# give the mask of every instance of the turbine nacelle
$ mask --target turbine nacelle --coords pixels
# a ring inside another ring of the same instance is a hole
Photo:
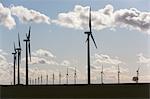
[[[93,33],[91,32],[84,32],[85,34],[89,34],[89,35]]]

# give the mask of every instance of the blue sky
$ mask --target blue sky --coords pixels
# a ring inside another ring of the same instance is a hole
[[[13,50],[13,43],[15,40],[17,47],[17,34],[19,31],[22,40],[25,38],[25,33],[27,33],[29,26],[32,26],[31,33],[31,38],[32,52],[36,52],[36,50],[41,49],[46,50],[50,52],[56,56],[56,60],[60,62],[66,60],[70,62],[71,66],[76,65],[72,61],[76,60],[78,65],[77,69],[82,72],[84,77],[86,78],[86,42],[85,44],[86,36],[84,33],[85,30],[81,29],[69,28],[66,26],[61,26],[63,25],[53,23],[49,24],[42,22],[41,23],[31,22],[30,21],[25,23],[21,22],[17,16],[12,15],[15,20],[16,24],[12,29],[9,29],[5,26],[1,24],[0,27],[0,49],[9,54],[6,56],[9,62],[13,62],[11,54]],[[123,70],[127,70],[126,74],[127,72],[128,77],[136,75],[136,70],[141,64],[141,77],[143,77],[141,81],[150,81],[150,74],[148,73],[150,68],[149,66],[150,62],[149,60],[150,54],[148,50],[149,48],[149,34],[145,31],[140,31],[134,28],[127,27],[123,28],[119,26],[115,26],[113,29],[108,27],[99,30],[97,29],[93,29],[93,34],[97,43],[98,49],[95,49],[92,41],[91,44],[91,60],[93,60],[95,54],[102,54],[107,55],[113,59],[119,60],[123,62],[121,65]],[[67,13],[73,10],[76,5],[80,5],[84,8],[86,6],[91,6],[93,11],[96,11],[100,9],[104,9],[107,4],[113,5],[114,10],[136,8],[138,11],[150,13],[150,0],[29,0],[1,0],[2,6],[10,8],[10,6],[22,6],[30,10],[34,10],[49,17],[51,21],[52,20],[57,20],[60,13]],[[58,66],[58,68],[45,64],[44,67],[56,71],[63,67]],[[146,61],[148,62],[138,63],[139,59],[138,55],[140,54],[141,52]],[[25,54],[25,45],[22,41],[23,52],[22,58]],[[34,67],[42,68],[40,64],[31,66],[31,68],[36,68]],[[106,64],[106,68],[110,68],[115,64]],[[122,81],[126,82],[130,81],[130,79],[125,79]],[[113,80],[109,79],[108,82],[116,82]],[[64,66],[62,72],[65,72],[65,68]],[[143,79],[145,75],[148,78]],[[22,68],[24,65],[22,61],[22,63]],[[93,81],[98,82],[97,79]],[[101,65],[99,63],[99,68]],[[97,74],[93,76],[98,76]],[[126,24],[129,25],[131,24]],[[149,26],[148,29],[149,31]]]

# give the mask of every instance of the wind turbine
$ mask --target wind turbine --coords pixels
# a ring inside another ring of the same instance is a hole
[[[53,85],[54,85],[55,77],[53,72],[53,78],[52,76],[53,81]]]
[[[46,83],[48,86],[48,73],[46,76]]]
[[[136,83],[138,83],[139,77],[139,69],[141,68],[138,68],[136,72],[137,72],[137,78]]]
[[[74,84],[76,84],[77,73],[76,72],[76,68],[75,66],[74,78]]]
[[[38,77],[38,86],[40,82],[40,77]]]
[[[24,41],[26,44],[26,85],[28,85],[28,52],[29,50],[30,62],[31,60],[31,51],[30,47],[31,49],[30,44],[30,37],[31,27],[30,25],[28,34],[26,34],[26,39],[24,39]]]
[[[16,56],[17,52],[15,46],[15,42],[14,45],[14,52],[12,53],[14,57],[14,86],[16,84],[15,81],[16,81],[15,76],[16,78],[15,73],[16,60]]]
[[[87,41],[86,39],[87,45],[87,61],[88,69],[87,67],[88,70],[88,74],[87,72],[88,76],[88,84],[90,84],[90,37],[91,37],[93,41],[96,48],[97,48],[97,46],[92,33],[91,19],[91,8],[90,6],[89,17],[89,27],[90,31],[86,32],[83,33],[87,34]]]
[[[41,75],[41,85],[42,83],[42,73]]]
[[[101,76],[101,82],[103,85],[103,77],[104,73],[103,70],[103,66],[102,64]]]
[[[16,48],[18,55],[18,86],[20,83],[20,65],[21,55],[21,51],[22,49],[21,48],[20,37],[18,32],[18,40],[19,46],[20,47]]]
[[[61,72],[59,72],[59,84],[61,84]]]
[[[35,84],[36,86],[37,79],[35,77]]]
[[[138,68],[136,72],[137,72],[137,76],[133,77],[133,82],[134,80],[137,84],[138,83],[139,77],[139,69],[141,68]]]
[[[119,63],[118,66],[118,85],[120,82],[120,72]]]
[[[68,85],[68,74],[69,76],[68,72],[68,68],[67,66],[67,71],[66,78],[66,82]]]

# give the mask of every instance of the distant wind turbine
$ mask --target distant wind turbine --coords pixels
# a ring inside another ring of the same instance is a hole
[[[48,73],[46,76],[46,83],[48,86]]]
[[[53,85],[55,82],[55,76],[53,72],[53,78],[52,76],[53,81]]]
[[[86,32],[83,33],[87,34],[87,41],[86,39],[87,45],[87,61],[88,69],[87,67],[88,70],[88,74],[87,72],[88,76],[88,84],[90,84],[90,37],[91,37],[93,41],[96,48],[97,48],[97,46],[92,33],[91,19],[91,8],[90,6],[89,17],[89,27],[90,31]]]
[[[133,77],[133,82],[134,80],[137,84],[139,80],[139,71],[140,67],[139,67],[136,72],[137,72],[137,76]]]
[[[61,72],[59,72],[59,84],[61,84]]]
[[[42,73],[41,75],[41,85],[42,83]]]
[[[26,85],[28,85],[28,52],[29,50],[30,62],[31,60],[31,51],[30,47],[31,49],[30,44],[30,37],[31,27],[29,27],[29,31],[27,35],[26,33],[26,39],[24,39],[24,41],[26,44]]]
[[[20,67],[21,55],[21,51],[22,49],[21,48],[20,37],[18,32],[18,40],[19,46],[20,47],[16,48],[18,55],[18,86],[20,83]]]
[[[118,66],[118,85],[120,82],[120,72],[119,63]]]
[[[75,66],[74,78],[74,84],[76,84],[77,75],[76,71],[76,67]]]
[[[15,70],[16,62],[16,56],[17,52],[15,46],[15,42],[14,44],[14,52],[12,53],[14,57],[14,76],[13,74],[14,78],[13,76],[14,80],[13,78],[14,82],[14,86],[16,84],[15,81],[16,81],[15,76],[16,78],[15,74]]]
[[[104,73],[103,70],[103,66],[102,64],[101,76],[101,82],[103,85],[103,77]]]
[[[40,82],[40,77],[38,77],[38,85]]]
[[[66,79],[66,84],[68,84],[68,76],[69,76],[68,72],[68,68],[67,66],[67,70]]]

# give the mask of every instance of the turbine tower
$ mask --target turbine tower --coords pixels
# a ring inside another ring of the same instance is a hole
[[[38,86],[40,83],[40,77],[38,77]]]
[[[77,73],[76,72],[76,68],[75,66],[74,78],[74,84],[76,84]]]
[[[18,40],[19,46],[20,47],[16,48],[18,55],[18,86],[20,83],[20,65],[21,55],[21,51],[22,49],[21,48],[20,37],[18,32]]]
[[[41,75],[41,85],[42,83],[42,73]]]
[[[137,78],[136,83],[138,83],[139,77],[139,69],[141,68],[138,68],[136,72],[137,72]]]
[[[104,73],[103,70],[103,66],[102,64],[101,76],[101,84],[103,84],[103,77]]]
[[[120,82],[120,72],[119,63],[118,66],[118,85]]]
[[[12,53],[14,58],[14,76],[13,74],[14,78],[13,76],[14,80],[13,78],[14,82],[14,86],[16,84],[15,81],[16,81],[15,76],[16,78],[15,74],[15,70],[16,62],[16,56],[17,52],[15,46],[15,42],[14,44],[14,52]]]
[[[30,42],[30,35],[31,27],[29,27],[29,31],[27,35],[26,33],[26,39],[24,39],[24,41],[26,44],[26,85],[28,85],[28,52],[29,50],[30,62],[31,60],[31,55]]]
[[[52,76],[53,82],[53,86],[55,82],[54,83],[55,79],[54,72],[53,74],[53,78]]]
[[[141,68],[138,68],[136,72],[137,72],[137,76],[134,76],[132,80],[136,82],[137,83],[138,83],[139,77],[139,69]]]
[[[61,72],[59,72],[59,84],[61,84]]]
[[[88,84],[90,84],[90,37],[91,37],[94,43],[96,48],[97,48],[97,46],[92,33],[91,19],[91,8],[90,6],[89,17],[89,27],[90,31],[86,32],[83,33],[87,34],[87,41],[86,39],[87,45],[87,63],[88,69],[87,67],[88,70],[88,74],[87,72],[88,76]]]
[[[48,73],[46,76],[46,83],[48,86]]]
[[[68,72],[68,68],[67,66],[67,70],[66,79],[66,84],[68,84],[68,74],[69,76]]]

